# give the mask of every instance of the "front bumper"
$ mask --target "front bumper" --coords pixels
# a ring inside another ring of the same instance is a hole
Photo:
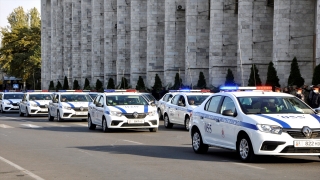
[[[144,128],[158,128],[159,126],[159,120],[157,114],[154,116],[148,116],[148,115],[143,118],[135,118],[129,117],[128,119],[125,115],[119,116],[121,117],[115,116],[113,116],[105,114],[107,120],[108,126],[108,128],[112,128],[116,129],[120,128],[121,129],[127,129],[131,128],[135,129]]]
[[[3,104],[2,105],[2,110],[6,112],[18,112],[19,110],[19,106],[18,105],[14,105],[10,104],[11,105]]]
[[[44,108],[40,107],[32,107],[32,106],[28,108],[28,113],[31,114],[35,115],[36,114],[48,114],[48,108],[42,107]]]
[[[62,119],[87,119],[88,117],[88,112],[87,110],[83,111],[76,111],[72,109],[70,110],[63,109],[62,111],[60,108],[60,112],[59,110]]]

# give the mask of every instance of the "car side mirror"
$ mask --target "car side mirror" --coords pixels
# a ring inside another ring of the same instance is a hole
[[[178,106],[186,106],[182,103],[178,103]]]
[[[156,106],[154,102],[152,101],[148,102],[150,104],[148,105],[155,106]]]
[[[226,111],[225,109],[222,113],[222,115],[227,116],[231,116],[236,117],[237,115],[237,113],[236,112],[232,112],[232,110],[228,109]]]
[[[99,104],[98,102],[97,107],[103,107],[103,106],[100,102]]]
[[[58,103],[58,100],[56,99],[52,101],[55,103]]]
[[[315,113],[316,111],[319,115],[320,111],[319,109],[315,109]]]

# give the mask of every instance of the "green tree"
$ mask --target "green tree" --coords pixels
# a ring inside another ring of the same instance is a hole
[[[86,77],[84,87],[83,89],[86,90],[91,90],[90,83],[88,79]]]
[[[280,87],[279,81],[279,77],[278,79],[276,68],[275,70],[273,62],[270,62],[268,66],[267,78],[266,83],[265,85],[268,86],[272,86],[273,90],[275,90],[275,87]]]
[[[50,81],[49,88],[49,90],[55,90],[54,82],[52,81]]]
[[[95,87],[97,91],[103,91],[103,84],[98,78],[96,82],[96,87]]]
[[[162,88],[162,82],[159,76],[158,77],[158,73],[157,75],[156,73],[155,80],[153,87],[155,91],[156,90],[158,93]]]
[[[197,85],[198,88],[208,88],[206,86],[206,82],[203,72],[200,72],[199,75],[199,79]]]
[[[261,86],[262,84],[261,80],[259,76],[259,72],[255,64],[252,64],[251,70],[250,77],[248,81],[248,86]]]
[[[232,70],[228,69],[227,72],[225,84],[227,86],[235,86],[236,84],[234,80],[234,76],[232,72]]]
[[[80,84],[79,86],[78,80],[74,80],[73,85],[73,89],[75,90],[79,90],[80,88]]]
[[[143,91],[146,89],[145,84],[142,77],[140,75],[139,78],[137,82],[136,89],[136,90]]]
[[[298,87],[299,87],[303,86],[304,82],[304,78],[302,78],[298,64],[297,59],[295,56],[293,60],[292,59],[290,74],[288,80],[288,84],[289,86],[296,85]]]
[[[313,85],[317,85],[320,84],[320,64],[315,67],[313,75],[312,82]]]
[[[120,85],[120,89],[128,89],[128,82],[126,78],[124,77],[122,77],[121,84]]]
[[[179,77],[179,73],[176,73],[174,84],[171,88],[171,89],[176,90],[177,90],[183,86],[182,81],[183,80]]]
[[[41,59],[41,35],[40,14],[35,7],[28,12],[24,12],[23,7],[17,7],[8,17],[9,27],[1,28],[0,32],[2,37],[2,44],[0,50],[0,65],[5,73],[9,75],[21,78],[29,84],[33,84],[40,81]],[[28,22],[30,16],[30,27]],[[35,81],[35,77],[40,78]]]
[[[61,85],[60,81],[58,81],[56,87],[57,92],[58,90],[62,90],[62,83]]]
[[[69,89],[68,80],[66,76],[65,76],[64,80],[63,87],[64,90],[68,90]]]
[[[107,89],[115,89],[115,84],[113,78],[109,78],[107,86]]]

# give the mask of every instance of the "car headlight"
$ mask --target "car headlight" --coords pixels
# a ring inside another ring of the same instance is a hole
[[[257,126],[260,131],[274,134],[281,134],[282,132],[282,127],[274,125],[258,124],[257,125]]]
[[[30,104],[31,106],[35,107],[39,106],[36,104]]]
[[[156,115],[157,111],[152,111],[148,112],[149,117],[150,116],[152,116]]]
[[[67,106],[63,106],[64,109],[71,110],[71,107]]]
[[[9,102],[4,103],[7,105],[11,105],[11,103]]]
[[[110,114],[113,116],[117,116],[119,117],[123,114],[121,112],[115,111],[110,111]]]

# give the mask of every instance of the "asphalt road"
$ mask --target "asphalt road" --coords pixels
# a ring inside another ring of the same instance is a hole
[[[128,180],[161,179],[183,180],[233,179],[306,179],[311,180],[320,178],[320,159],[316,156],[275,157],[271,156],[261,157],[254,163],[242,163],[234,151],[211,147],[207,154],[201,155],[194,153],[191,146],[191,139],[189,133],[180,126],[175,126],[171,129],[165,129],[162,122],[158,132],[149,132],[149,130],[118,130],[107,133],[103,133],[100,127],[93,131],[87,128],[87,123],[82,121],[49,122],[46,117],[21,117],[13,113],[0,114],[0,180],[59,179],[67,180],[98,179],[124,179]]]

